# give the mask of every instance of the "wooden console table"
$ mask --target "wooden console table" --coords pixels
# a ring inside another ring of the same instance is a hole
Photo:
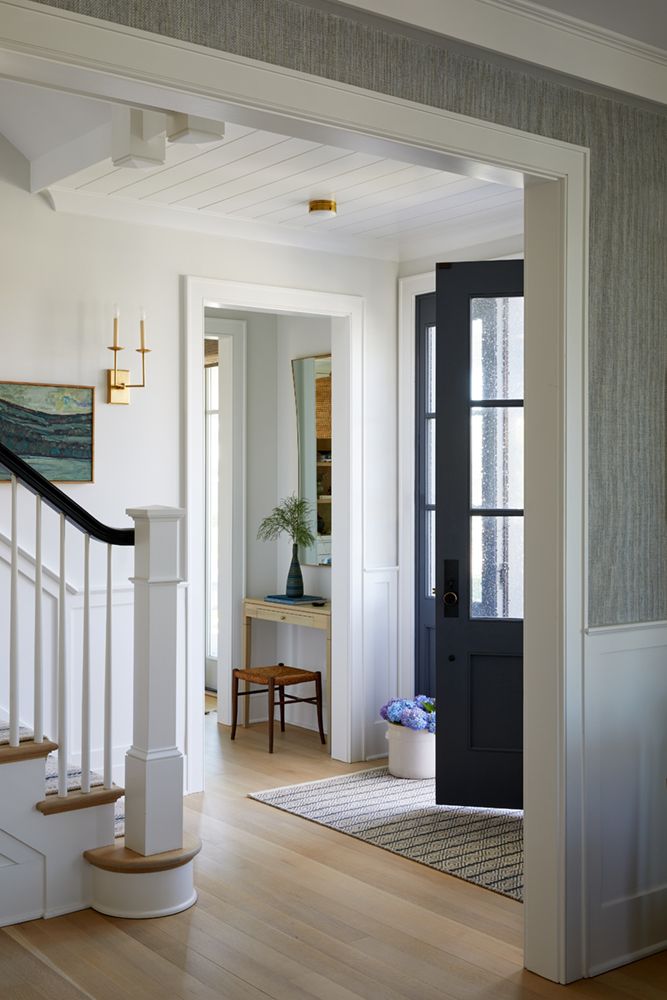
[[[327,716],[328,721],[327,734],[330,751],[331,737],[331,604],[327,601],[323,607],[317,607],[310,604],[289,605],[266,601],[260,598],[244,598],[243,605],[242,655],[244,669],[251,668],[251,627],[253,619],[257,619],[323,630],[326,634],[326,670]],[[249,727],[250,698],[245,697],[244,702],[244,726]]]

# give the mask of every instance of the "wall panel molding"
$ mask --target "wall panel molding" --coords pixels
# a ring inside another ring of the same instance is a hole
[[[667,947],[667,789],[667,731],[664,722],[667,699],[667,621],[616,628],[590,630],[586,638],[585,793],[586,864],[588,891],[588,975],[593,975]]]
[[[400,687],[398,667],[398,566],[364,569],[364,636],[363,640],[364,686],[364,701],[367,707],[364,740],[364,759],[369,760],[387,756],[386,723],[379,716],[379,708],[390,699],[399,696]]]

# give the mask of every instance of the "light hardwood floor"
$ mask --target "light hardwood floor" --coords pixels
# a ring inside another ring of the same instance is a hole
[[[557,986],[522,970],[522,905],[513,901],[246,798],[249,791],[344,773],[357,768],[331,761],[315,734],[294,728],[276,736],[276,754],[268,756],[265,726],[240,731],[233,745],[213,713],[206,718],[208,791],[186,799],[186,829],[200,836],[204,846],[196,862],[199,903],[185,913],[158,920],[135,921],[107,918],[89,910],[51,920],[26,923],[0,931],[0,1000],[121,1000],[215,1000],[252,1000],[258,998],[345,1000],[361,997],[371,1000],[550,1000],[558,997],[663,1000],[667,997],[667,953],[568,988]]]

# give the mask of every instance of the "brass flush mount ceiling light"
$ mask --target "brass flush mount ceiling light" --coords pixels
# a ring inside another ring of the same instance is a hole
[[[335,200],[329,199],[316,199],[309,201],[309,214],[321,218],[328,218],[335,217],[337,213],[337,205]]]

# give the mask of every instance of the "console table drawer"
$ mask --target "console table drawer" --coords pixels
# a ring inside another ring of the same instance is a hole
[[[286,609],[280,607],[272,608],[264,606],[257,606],[253,607],[246,605],[245,614],[259,619],[322,629],[326,628],[326,622],[323,617],[303,611],[296,611],[292,608]]]

